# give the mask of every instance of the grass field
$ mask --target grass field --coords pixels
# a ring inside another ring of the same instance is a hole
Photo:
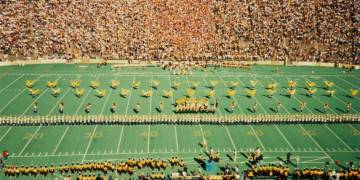
[[[109,67],[98,68],[94,65],[80,64],[82,65],[28,65],[24,67],[10,66],[0,68],[0,116],[19,116],[34,115],[32,105],[35,100],[39,103],[39,110],[38,115],[49,116],[59,115],[58,104],[62,100],[66,103],[64,115],[85,115],[84,106],[89,102],[93,104],[91,115],[101,114],[110,115],[111,102],[117,102],[118,108],[116,113],[126,115],[136,114],[133,110],[137,101],[143,105],[139,114],[150,115],[160,114],[156,109],[162,99],[165,103],[165,108],[163,114],[173,114],[172,104],[176,98],[183,97],[190,81],[197,81],[201,83],[197,89],[196,97],[203,97],[206,93],[211,80],[217,80],[221,83],[216,87],[216,97],[220,102],[220,107],[216,115],[228,115],[226,108],[231,101],[235,101],[238,105],[233,113],[240,114],[253,114],[249,109],[255,101],[259,104],[257,114],[276,114],[272,111],[277,101],[282,101],[283,107],[279,113],[284,114],[297,114],[300,100],[305,100],[308,104],[304,114],[322,114],[322,105],[327,101],[330,105],[329,114],[341,114],[345,112],[346,102],[351,102],[353,106],[351,113],[356,114],[360,112],[360,97],[351,98],[347,97],[350,88],[360,89],[360,71],[343,73],[342,69],[307,67],[282,67],[276,72],[274,66],[253,66],[252,70],[222,68],[218,69],[210,68],[205,72],[201,70],[194,70],[191,76],[169,76],[170,72],[156,67],[137,68],[133,67],[122,68],[112,72]],[[11,156],[6,162],[19,165],[28,164],[47,165],[68,162],[102,161],[107,160],[119,161],[132,157],[158,157],[169,158],[174,155],[186,160],[190,167],[197,168],[198,164],[193,159],[196,155],[202,152],[199,143],[206,139],[209,145],[221,153],[220,167],[228,162],[240,164],[242,169],[246,168],[246,159],[242,156],[235,162],[231,162],[227,156],[234,149],[243,152],[260,147],[264,153],[266,163],[279,161],[278,157],[284,158],[287,151],[300,156],[300,167],[323,167],[325,161],[340,160],[344,166],[349,159],[359,163],[360,145],[360,124],[269,124],[265,125],[241,125],[227,126],[205,125],[140,125],[136,126],[118,125],[66,126],[0,126],[0,150],[9,150]],[[35,87],[41,89],[42,93],[38,97],[32,98],[23,84],[26,79],[34,79],[38,80]],[[86,89],[84,97],[77,98],[68,83],[73,79],[82,79],[82,86]],[[45,85],[48,80],[58,80],[63,93],[56,98],[51,95],[50,91]],[[107,89],[106,97],[97,98],[95,91],[88,87],[88,81],[96,79],[101,82],[99,89]],[[228,84],[231,80],[239,81],[240,85],[237,89],[238,93],[231,99],[225,97]],[[140,97],[142,90],[149,90],[153,79],[160,80],[160,85],[151,98]],[[246,88],[251,80],[258,80],[257,94],[253,100],[246,97]],[[295,80],[298,84],[297,89],[298,93],[291,99],[286,96],[286,88],[288,80]],[[304,85],[307,80],[316,82],[318,91],[313,98],[307,97]],[[324,80],[331,80],[336,84],[334,88],[337,92],[334,98],[327,97],[324,88]],[[174,97],[169,99],[162,97],[162,90],[170,90],[174,81],[182,82],[181,88],[174,92]],[[273,98],[268,98],[265,88],[270,81],[278,83],[279,87]],[[131,90],[129,98],[123,98],[118,95],[121,88],[127,88]],[[112,79],[121,81],[120,88],[113,90],[109,87]],[[141,80],[141,85],[138,91],[130,88],[133,80]]]

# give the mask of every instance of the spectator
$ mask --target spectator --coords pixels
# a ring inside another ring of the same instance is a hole
[[[96,57],[132,60],[136,59],[145,60],[220,60],[274,60],[331,62],[360,64],[360,47],[355,43],[359,41],[359,19],[358,12],[360,4],[353,1],[259,1],[252,0],[204,1],[182,0],[181,5],[174,1],[157,0],[153,1],[123,1],[107,0],[103,1],[55,0],[47,1],[3,1],[0,5],[0,59],[22,59],[43,57],[69,59],[84,57]]]

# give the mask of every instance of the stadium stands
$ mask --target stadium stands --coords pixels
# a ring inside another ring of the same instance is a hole
[[[102,1],[78,1],[70,0],[64,1],[53,0],[49,1],[1,1],[2,14],[0,20],[1,37],[0,42],[0,60],[27,57],[35,58],[42,57],[70,59],[81,57],[101,57],[107,59],[138,59],[197,60],[211,59],[256,60],[278,60],[301,61],[333,62],[351,64],[359,64],[359,47],[356,43],[359,39],[359,17],[357,13],[360,5],[353,0],[347,1],[257,1],[253,0],[205,1],[183,0],[180,5],[174,1],[116,1],[112,0]]]

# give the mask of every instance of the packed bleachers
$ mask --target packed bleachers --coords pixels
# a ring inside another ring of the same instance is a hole
[[[257,1],[253,0],[203,1],[183,0],[180,4],[175,1],[138,1],[134,0],[124,1],[107,0],[103,1],[52,0],[48,1],[1,1],[0,28],[0,60],[25,57],[38,58],[42,57],[71,59],[81,57],[101,57],[107,59],[201,60],[206,59],[221,60],[225,59],[240,60],[278,60],[301,61],[334,62],[360,64],[359,47],[356,42],[359,42],[359,18],[357,14],[360,4],[355,1]]]

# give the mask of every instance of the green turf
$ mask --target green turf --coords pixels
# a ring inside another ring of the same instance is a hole
[[[103,114],[110,115],[110,107],[112,102],[118,102],[117,114],[128,115],[136,114],[133,109],[138,101],[142,106],[140,115],[154,115],[161,114],[156,110],[161,100],[166,104],[163,114],[174,114],[172,104],[176,99],[184,96],[186,89],[190,86],[189,81],[200,81],[196,97],[203,97],[206,93],[211,80],[216,80],[220,82],[216,88],[216,97],[220,102],[220,107],[216,115],[228,115],[226,108],[230,102],[235,101],[238,105],[234,112],[236,114],[253,114],[249,110],[255,101],[259,104],[257,114],[276,114],[271,109],[275,107],[275,103],[280,100],[283,104],[280,114],[298,114],[297,109],[301,100],[305,100],[309,104],[303,113],[310,114],[322,114],[322,104],[327,101],[330,105],[329,114],[342,114],[348,101],[353,103],[353,109],[351,113],[358,114],[360,110],[360,104],[359,97],[353,98],[346,97],[350,88],[359,89],[360,72],[356,71],[343,73],[342,69],[310,67],[280,67],[278,73],[274,66],[255,66],[250,70],[221,68],[217,69],[209,68],[205,72],[201,70],[194,70],[191,76],[171,76],[169,72],[156,67],[139,68],[127,67],[112,72],[109,67],[98,68],[94,65],[60,65],[28,65],[24,67],[10,66],[0,68],[0,116],[35,115],[32,111],[32,103],[36,100],[39,104],[39,115],[59,115],[58,108],[58,102],[65,101],[65,115],[85,115],[84,106],[90,101],[93,105],[91,115]],[[48,126],[0,127],[0,150],[7,149],[12,156],[5,162],[19,165],[26,164],[48,165],[52,163],[56,164],[68,162],[99,161],[109,160],[118,161],[132,157],[152,157],[167,158],[177,155],[187,161],[190,167],[197,169],[198,164],[192,159],[198,154],[203,152],[198,143],[206,139],[209,145],[221,153],[220,166],[228,162],[237,163],[245,170],[246,166],[246,158],[240,155],[237,162],[231,162],[227,156],[235,147],[240,153],[260,147],[264,153],[266,163],[273,162],[278,162],[277,157],[285,158],[285,153],[290,152],[300,156],[301,167],[322,167],[325,161],[340,160],[344,166],[346,161],[351,160],[358,161],[360,150],[360,124],[279,124],[277,125],[231,125],[227,126],[207,125],[132,125]],[[29,96],[24,84],[25,79],[39,79],[35,86],[43,92],[37,97],[33,98]],[[86,90],[85,95],[78,99],[74,94],[73,89],[69,88],[69,81],[73,79],[82,79],[82,85]],[[63,93],[57,98],[51,96],[50,91],[45,85],[46,81],[58,79]],[[101,82],[99,89],[107,89],[107,95],[102,98],[95,97],[96,92],[88,87],[90,81],[98,78]],[[314,98],[306,97],[304,85],[307,80],[316,81],[318,90]],[[297,94],[291,99],[286,96],[286,86],[289,79],[298,81]],[[145,98],[140,96],[143,90],[149,90],[153,79],[160,80],[160,85],[151,98]],[[335,81],[336,96],[332,98],[325,96],[326,92],[323,88],[325,80]],[[225,97],[228,84],[232,79],[240,82],[236,95],[232,98]],[[246,86],[249,86],[249,80],[258,80],[256,97],[252,99],[246,97]],[[174,92],[174,97],[169,99],[162,97],[162,90],[170,90],[172,84],[176,81],[181,82],[181,88]],[[278,88],[274,98],[268,98],[265,88],[270,81],[278,82]],[[122,87],[131,89],[131,95],[127,98],[119,97],[119,91]],[[110,89],[110,82],[114,79],[118,79],[121,83],[119,88],[115,90]],[[141,86],[137,91],[130,88],[132,80],[141,80]],[[141,172],[137,171],[135,176]]]

